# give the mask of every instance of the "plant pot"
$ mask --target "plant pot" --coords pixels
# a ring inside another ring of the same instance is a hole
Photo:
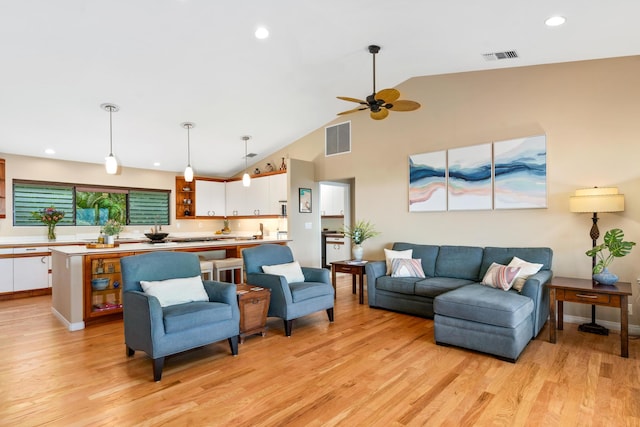
[[[55,241],[56,239],[56,235],[55,228],[56,224],[48,224],[48,240],[51,241]]]
[[[610,272],[609,272],[607,268],[603,268],[605,269],[600,273],[594,274],[593,277],[594,280],[603,285],[611,285],[615,284],[618,280],[618,276]]]
[[[354,260],[358,261],[362,261],[363,257],[363,247],[360,245],[354,245],[352,249],[352,253]]]
[[[115,236],[113,235],[107,235],[106,238],[105,243],[111,245],[113,245],[115,242]]]

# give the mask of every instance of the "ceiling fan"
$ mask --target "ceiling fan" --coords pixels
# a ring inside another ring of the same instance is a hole
[[[421,106],[418,102],[407,100],[399,100],[400,92],[395,89],[384,89],[376,94],[376,77],[375,56],[380,51],[380,47],[376,45],[371,45],[367,47],[373,58],[373,90],[372,94],[366,97],[366,101],[354,98],[338,96],[337,98],[343,100],[358,103],[362,105],[353,109],[338,113],[338,115],[343,115],[368,109],[370,110],[370,117],[375,120],[382,120],[388,116],[389,110],[396,111],[412,111],[417,109]]]

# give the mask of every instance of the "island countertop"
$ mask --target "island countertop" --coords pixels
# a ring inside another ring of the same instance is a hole
[[[211,240],[180,242],[175,242],[171,241],[162,243],[138,242],[134,243],[122,243],[115,247],[105,248],[88,248],[82,245],[51,246],[50,249],[52,253],[56,252],[67,255],[85,255],[111,253],[126,252],[142,252],[162,250],[185,250],[202,248],[213,249],[211,250],[233,247],[252,246],[262,244],[274,243],[281,244],[290,241],[286,239],[277,239],[271,238],[257,239],[233,238],[231,239]]]

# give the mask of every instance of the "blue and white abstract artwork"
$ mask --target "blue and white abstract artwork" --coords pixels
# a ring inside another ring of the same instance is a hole
[[[435,211],[445,211],[447,206],[446,179],[446,151],[438,151],[440,152],[425,153],[409,156],[409,212]]]
[[[494,209],[547,208],[546,181],[546,135],[534,136],[498,142],[494,142],[494,166],[495,170],[494,187]]]
[[[473,146],[448,150],[448,210],[479,210],[492,208],[492,145],[489,143]]]

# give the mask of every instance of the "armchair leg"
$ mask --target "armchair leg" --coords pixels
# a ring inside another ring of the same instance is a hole
[[[159,381],[161,380],[163,367],[164,365],[164,357],[158,357],[160,358],[153,359],[153,371],[154,381],[158,382]]]
[[[238,353],[238,337],[236,334],[235,336],[229,337],[228,340],[231,349],[232,355],[236,356]]]
[[[135,352],[135,350],[128,346],[126,346],[126,355],[129,357],[133,356]]]
[[[334,321],[334,308],[330,308],[326,310],[330,323]]]
[[[290,338],[292,331],[293,320],[289,320],[283,319],[284,321],[285,335]]]

